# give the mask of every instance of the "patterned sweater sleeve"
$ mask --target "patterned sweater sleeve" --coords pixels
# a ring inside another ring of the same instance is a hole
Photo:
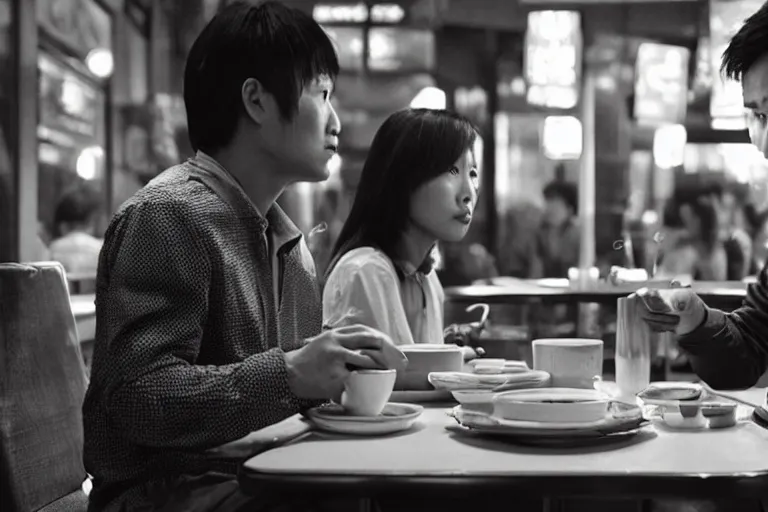
[[[743,306],[729,314],[715,309],[709,309],[705,323],[696,330],[680,339],[678,344],[687,352],[694,371],[708,384],[717,389],[728,389],[747,388],[753,386],[768,369],[768,265],[761,272],[757,283],[749,285],[747,296]]]
[[[209,306],[208,295],[212,271],[209,259],[184,214],[183,206],[162,202],[140,203],[127,208],[110,226],[102,255],[103,288],[97,296],[99,331],[101,338],[96,342],[106,344],[110,363],[99,379],[103,387],[103,401],[111,422],[129,439],[137,444],[154,447],[205,449],[242,437],[249,432],[279,421],[299,411],[302,404],[289,390],[283,351],[277,348],[253,355],[238,363],[219,366],[196,365]]]

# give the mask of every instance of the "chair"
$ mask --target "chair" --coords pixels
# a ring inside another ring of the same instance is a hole
[[[0,419],[0,484],[3,488],[0,504],[4,512],[61,511],[86,511],[87,498],[81,487],[87,476],[82,461],[83,433],[81,409],[87,384],[86,376],[73,317],[71,312],[63,267],[56,263],[22,264],[0,263]]]

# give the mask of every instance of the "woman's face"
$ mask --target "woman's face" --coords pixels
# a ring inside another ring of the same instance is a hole
[[[430,237],[442,242],[457,242],[463,239],[469,228],[477,201],[479,186],[479,173],[473,153],[468,150],[445,172],[422,185],[412,194],[410,201],[410,219],[413,225]]]

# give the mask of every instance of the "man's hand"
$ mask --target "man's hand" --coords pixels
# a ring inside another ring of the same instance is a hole
[[[669,332],[674,332],[679,336],[687,335],[703,324],[707,314],[707,307],[700,297],[694,293],[692,289],[688,287],[682,288],[678,282],[673,281],[671,289],[652,289],[644,288],[636,292],[635,296],[640,299],[642,306],[638,308],[641,316],[650,326],[654,331]]]
[[[374,369],[390,369],[403,370],[407,364],[407,357],[398,349],[387,335],[375,329],[361,325],[352,325],[328,330],[311,339],[301,348],[285,353],[285,357],[289,386],[297,397],[305,399],[336,399],[340,397],[350,371],[361,368]]]

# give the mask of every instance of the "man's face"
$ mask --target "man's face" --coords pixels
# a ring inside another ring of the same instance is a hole
[[[742,82],[744,102],[747,111],[748,127],[752,143],[762,152],[764,156],[768,157],[768,129],[766,125],[766,117],[768,113],[768,53],[762,57],[744,74]]]
[[[327,77],[320,77],[305,86],[299,99],[298,106],[293,118],[287,121],[277,116],[266,127],[264,135],[268,140],[274,156],[283,166],[295,181],[305,181],[314,182],[323,181],[328,178],[327,162],[338,149],[338,135],[341,128],[340,121],[330,101],[333,85],[332,81]]]

